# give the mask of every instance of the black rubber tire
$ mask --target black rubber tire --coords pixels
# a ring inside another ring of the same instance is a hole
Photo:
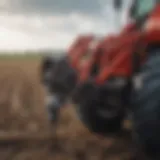
[[[147,156],[154,160],[159,160],[160,158],[160,97],[159,99],[160,93],[160,49],[151,52],[149,57],[147,61],[143,66],[139,75],[142,77],[141,82],[142,85],[138,88],[134,87],[133,92],[131,98],[132,105],[131,106],[133,125],[133,139]]]
[[[102,117],[98,115],[95,109],[94,108],[95,104],[79,104],[81,105],[76,105],[76,110],[79,118],[84,125],[92,132],[100,135],[107,136],[107,135],[119,132],[122,128],[124,116],[123,114],[119,115],[118,116],[111,119]]]
[[[124,116],[125,115],[124,110],[122,110],[115,116],[111,118],[102,116],[97,112],[97,108],[98,108],[105,104],[103,103],[105,96],[100,98],[94,93],[97,91],[92,91],[92,93],[84,92],[80,94],[88,98],[85,100],[79,100],[79,104],[78,102],[75,106],[74,104],[78,117],[83,124],[92,132],[97,134],[105,136],[119,132],[122,128],[123,124]],[[104,107],[106,107],[105,105]],[[91,96],[88,96],[89,95]]]

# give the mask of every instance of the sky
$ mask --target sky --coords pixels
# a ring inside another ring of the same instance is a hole
[[[0,0],[0,50],[17,50],[40,49],[46,48],[55,49],[67,49],[78,35],[88,33],[92,33],[96,35],[104,35],[113,32],[117,31],[118,23],[122,25],[125,23],[127,6],[128,6],[131,0],[123,0],[126,2],[123,4],[122,11],[117,15],[113,8],[113,0]]]

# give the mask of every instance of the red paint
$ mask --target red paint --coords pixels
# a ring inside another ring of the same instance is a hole
[[[145,45],[157,42],[160,42],[160,5],[157,5],[152,12],[144,25],[144,27],[140,32],[140,30],[136,28],[136,24],[130,24],[125,27],[119,35],[109,35],[100,41],[98,46],[93,50],[89,52],[87,52],[89,48],[89,45],[94,38],[92,35],[79,37],[77,41],[76,40],[69,51],[69,55],[71,62],[72,66],[76,69],[79,75],[79,81],[82,82],[87,80],[90,76],[92,66],[96,63],[99,65],[100,69],[98,74],[94,78],[97,83],[100,84],[104,83],[111,75],[116,76],[123,76],[127,77],[131,75],[132,74],[131,69],[131,60],[132,60],[131,56],[134,51],[136,42],[139,42],[141,48],[141,42]],[[82,67],[80,63],[81,58],[86,54],[92,54],[90,58],[89,58]],[[147,24],[151,25],[147,29],[146,24]]]

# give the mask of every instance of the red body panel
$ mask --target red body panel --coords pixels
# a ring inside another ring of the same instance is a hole
[[[71,48],[69,56],[71,59],[71,63],[74,68],[77,69],[78,75],[79,73],[79,78],[80,82],[86,81],[90,76],[91,68],[96,62],[99,66],[99,72],[95,78],[94,76],[96,83],[101,84],[111,76],[111,75],[116,76],[122,76],[129,77],[132,73],[131,67],[132,63],[132,58],[131,56],[134,51],[142,47],[142,43],[145,47],[149,44],[160,42],[160,5],[157,5],[152,12],[149,17],[143,25],[142,30],[135,28],[136,24],[132,24],[125,27],[119,35],[114,35],[108,36],[101,40],[98,45],[95,49],[89,52],[88,53],[90,43],[91,43],[94,38],[93,36],[84,36],[82,37],[77,40],[82,42],[78,44],[76,40],[76,42]],[[86,54],[92,54],[85,64],[81,66],[80,63],[81,57],[85,55]],[[135,47],[138,42],[139,46],[136,48]]]

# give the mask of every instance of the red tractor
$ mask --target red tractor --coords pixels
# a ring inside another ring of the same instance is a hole
[[[137,0],[132,7],[131,15],[135,21],[131,24],[124,28],[122,32],[118,34],[105,37],[92,46],[96,39],[93,35],[88,35],[80,37],[73,43],[66,56],[59,59],[46,59],[43,63],[42,68],[45,68],[42,73],[43,82],[46,82],[49,95],[49,100],[47,104],[49,111],[51,114],[51,120],[55,120],[60,107],[67,103],[68,98],[71,98],[76,105],[74,105],[80,119],[90,131],[100,134],[106,135],[115,133],[121,130],[123,122],[127,115],[131,115],[131,119],[133,124],[133,138],[143,149],[148,156],[155,160],[160,159],[160,100],[158,97],[158,93],[160,93],[160,70],[159,72],[160,63],[160,2],[156,0]],[[51,74],[47,80],[47,74]],[[50,65],[51,67],[46,67]]]

